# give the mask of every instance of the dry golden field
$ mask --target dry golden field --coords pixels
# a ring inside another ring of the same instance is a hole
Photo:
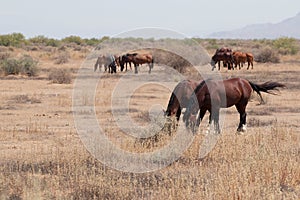
[[[236,134],[239,116],[235,108],[227,108],[225,124],[216,144],[212,151],[203,159],[198,159],[199,146],[205,135],[208,117],[203,120],[198,133],[190,146],[178,160],[163,169],[146,173],[133,173],[119,171],[106,166],[92,156],[86,149],[79,137],[75,127],[72,109],[72,100],[73,86],[77,71],[91,50],[90,46],[79,49],[68,48],[63,50],[70,56],[68,62],[58,65],[56,60],[62,53],[57,48],[31,51],[16,48],[8,50],[14,58],[26,53],[39,60],[38,66],[40,70],[38,77],[29,77],[18,75],[1,76],[0,81],[1,85],[0,110],[1,123],[0,130],[0,199],[277,199],[300,199],[300,104],[299,100],[300,84],[300,55],[282,56],[279,64],[265,63],[254,63],[254,70],[243,69],[232,71],[221,69],[222,78],[239,77],[248,79],[256,83],[275,81],[286,84],[286,88],[280,90],[279,95],[262,94],[267,104],[259,105],[259,100],[255,94],[247,108],[247,132],[242,135]],[[104,74],[99,81],[96,91],[95,106],[98,121],[110,140],[126,150],[140,153],[158,149],[172,139],[172,135],[162,134],[153,140],[137,140],[122,133],[115,124],[111,111],[111,92],[124,72],[116,74]],[[159,104],[166,108],[171,92],[157,84],[150,84],[137,89],[131,97],[129,113],[133,120],[140,124],[148,123],[148,105]],[[56,84],[48,80],[48,74],[55,68],[68,70],[72,79],[71,84]],[[127,72],[131,76],[153,76],[161,73],[162,67],[154,66],[153,73],[148,75],[148,67],[141,67],[139,74],[135,75],[131,71]],[[179,80],[174,78],[165,80],[174,87]],[[94,72],[100,75],[104,72]],[[89,70],[93,70],[92,63]],[[184,126],[182,122],[178,126]]]

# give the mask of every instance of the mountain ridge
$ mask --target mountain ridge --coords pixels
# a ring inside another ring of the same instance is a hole
[[[271,39],[275,39],[281,37],[291,37],[295,38],[300,39],[300,11],[298,14],[293,17],[292,17],[285,19],[278,23],[273,23],[251,24],[241,28],[230,31],[226,31],[216,32],[209,35],[208,36],[209,38],[224,39],[264,39],[262,38]]]

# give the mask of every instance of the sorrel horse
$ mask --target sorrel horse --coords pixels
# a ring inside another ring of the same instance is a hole
[[[195,95],[192,95],[189,101],[189,104],[183,118],[183,119],[188,127],[191,122],[193,132],[195,124],[198,127],[205,114],[207,110],[211,112],[211,119],[214,123],[215,131],[220,134],[219,121],[219,114],[220,108],[227,108],[235,105],[237,110],[240,115],[240,121],[237,130],[239,132],[246,130],[246,107],[253,91],[255,91],[260,97],[263,102],[263,99],[260,92],[263,92],[273,94],[270,90],[273,90],[279,87],[286,87],[282,84],[277,82],[266,82],[262,84],[256,84],[244,79],[238,78],[227,79],[229,80],[220,81],[210,80],[202,81],[195,89]],[[197,122],[195,121],[197,113],[200,108],[200,113],[198,117]]]
[[[177,122],[179,121],[182,109],[187,107],[188,105],[189,99],[195,89],[202,81],[188,80],[182,80],[184,81],[180,81],[175,87],[172,93],[168,104],[166,112],[165,110],[165,115],[169,117],[173,117],[176,116]]]
[[[238,65],[240,70],[242,66],[243,68],[243,64],[247,62],[248,64],[247,71],[249,68],[251,64],[253,70],[253,62],[254,58],[252,54],[250,53],[245,53],[236,51],[231,55],[233,55],[234,65],[235,63],[235,67],[236,69]]]

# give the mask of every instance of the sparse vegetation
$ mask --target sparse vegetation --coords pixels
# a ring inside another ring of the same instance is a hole
[[[265,48],[263,49],[254,57],[256,62],[265,63],[269,62],[274,63],[279,63],[280,59],[279,61],[279,56],[276,51],[275,51],[270,48]]]
[[[59,40],[59,45],[47,45],[48,38],[39,35],[31,40],[21,41],[19,45],[0,48],[1,71],[7,74],[36,74],[30,72],[31,66],[36,66],[39,72],[37,78],[28,78],[24,76],[1,77],[0,114],[1,118],[0,139],[1,148],[0,161],[0,199],[299,199],[300,191],[299,145],[300,141],[299,130],[299,62],[299,53],[285,55],[273,46],[274,40],[218,40],[196,39],[210,54],[214,53],[216,47],[226,46],[245,51],[253,52],[255,59],[270,64],[255,63],[253,71],[245,69],[230,71],[224,69],[220,72],[224,78],[231,77],[242,77],[254,82],[260,83],[270,80],[286,84],[287,88],[279,96],[265,95],[266,104],[259,106],[259,98],[255,94],[247,109],[247,132],[242,135],[234,134],[239,120],[234,107],[227,112],[224,127],[215,147],[205,158],[199,159],[198,154],[204,138],[209,115],[202,120],[199,131],[192,143],[179,159],[161,170],[140,174],[118,171],[110,168],[92,156],[85,148],[76,131],[72,109],[72,85],[51,84],[50,83],[70,84],[80,64],[86,58],[84,49],[93,49],[99,39],[80,39],[80,45],[74,43],[66,44]],[[176,125],[164,129],[156,135],[143,139],[128,136],[118,129],[111,110],[111,94],[120,77],[104,73],[98,84],[95,100],[96,117],[108,138],[124,151],[140,153],[151,152],[171,143],[175,136]],[[151,118],[147,105],[160,104],[165,108],[171,93],[166,87],[165,91],[155,84],[147,84],[143,88],[139,88],[130,102],[130,110],[133,120],[141,124],[147,123]],[[159,64],[171,66],[181,72],[192,65],[179,56],[155,51],[155,63],[151,77],[159,71]],[[68,61],[61,65],[55,65],[56,58],[66,53]],[[175,85],[179,80],[167,75],[163,82]],[[115,44],[122,42],[130,44],[133,40],[115,38]],[[146,68],[137,76],[148,75]],[[82,94],[83,102],[88,102],[89,98]],[[280,57],[281,63],[274,65],[273,61],[278,62]],[[93,71],[93,57],[90,64]],[[29,49],[33,47],[37,47],[33,52]],[[139,38],[134,41],[144,42]],[[152,38],[145,42],[153,42]],[[190,41],[184,41],[188,46]],[[28,45],[28,50],[24,46]]]
[[[273,45],[275,49],[277,49],[280,54],[286,55],[291,54],[289,55],[294,55],[298,53],[299,51],[299,44],[298,44],[296,39],[292,38],[282,37],[284,38],[280,38],[273,41]]]
[[[52,83],[65,84],[70,84],[72,79],[70,71],[65,69],[54,69],[49,73],[48,78]]]
[[[68,63],[68,62],[70,58],[70,54],[68,52],[64,51],[65,52],[61,52],[53,59],[55,60],[54,63],[57,64],[63,64]]]
[[[5,76],[6,75],[17,75],[21,73],[22,74],[30,76],[36,76],[38,72],[37,63],[38,62],[28,55],[25,55],[19,59],[9,58],[4,59],[1,63],[1,69]]]

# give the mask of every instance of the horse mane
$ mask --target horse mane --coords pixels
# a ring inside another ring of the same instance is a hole
[[[203,87],[206,82],[207,81],[212,80],[210,79],[206,79],[208,80],[203,80],[195,89],[194,92],[195,94]]]

